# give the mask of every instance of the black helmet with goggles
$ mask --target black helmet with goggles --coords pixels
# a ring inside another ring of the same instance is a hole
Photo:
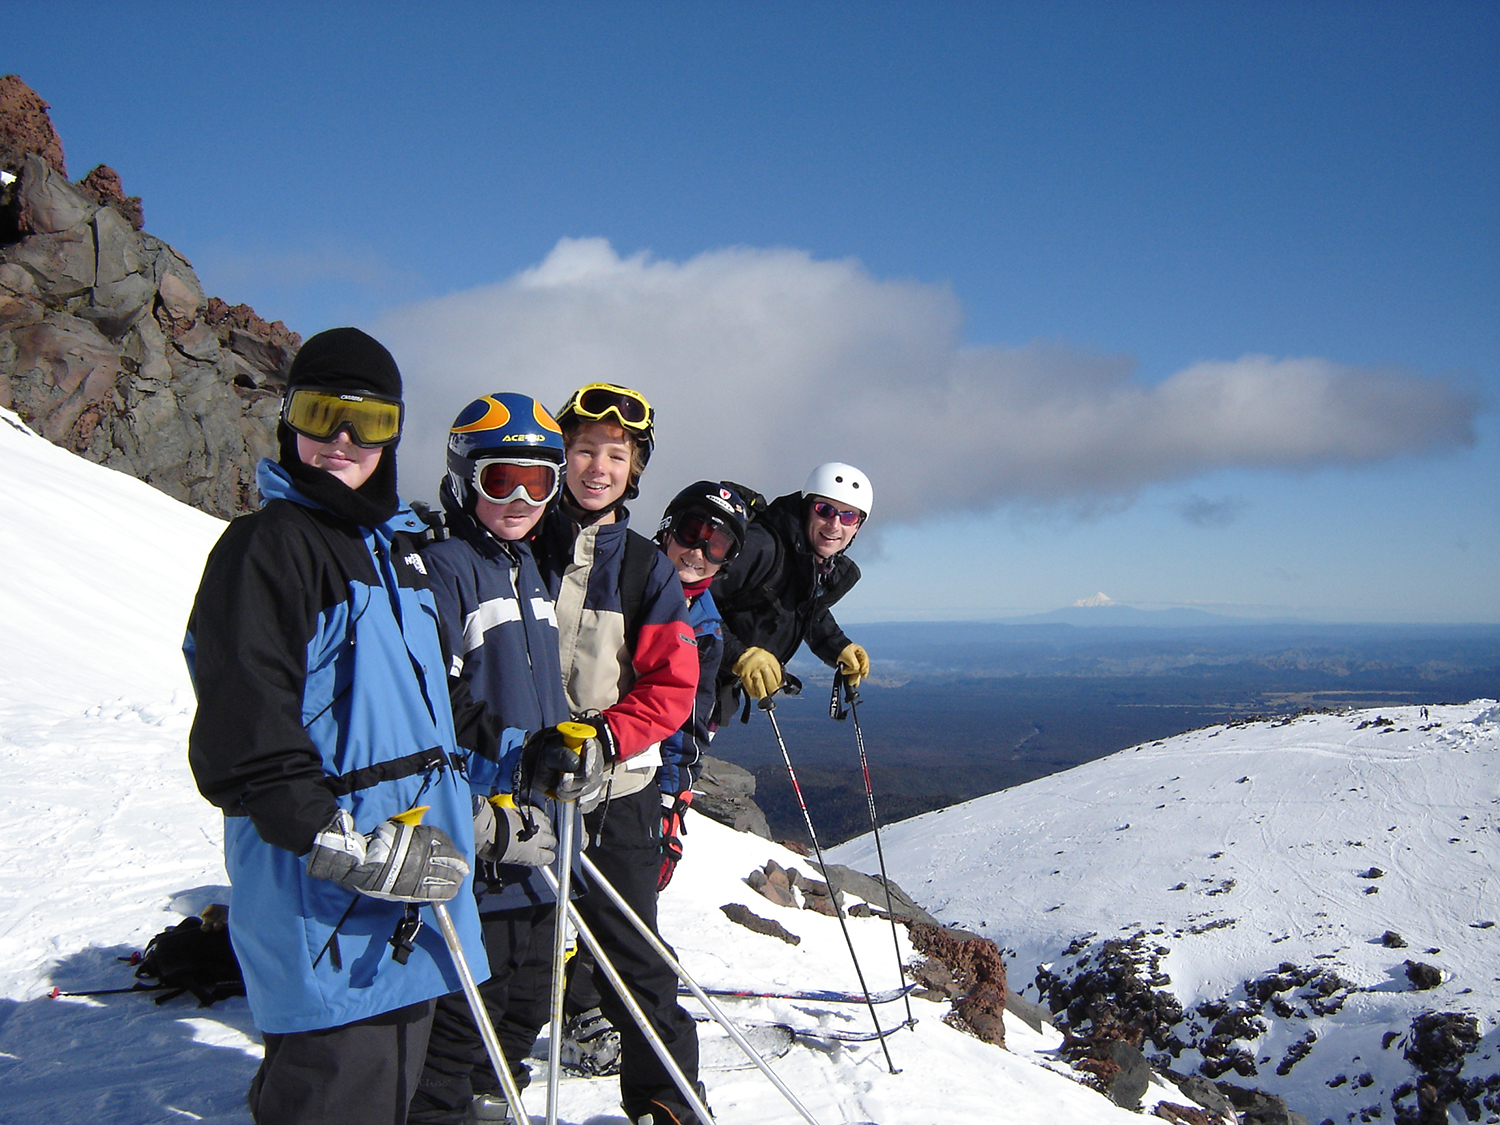
[[[701,549],[707,562],[719,565],[729,562],[743,546],[748,524],[748,508],[736,490],[722,482],[698,481],[679,492],[665,509],[658,531],[658,541],[664,543],[668,536],[686,549]]]

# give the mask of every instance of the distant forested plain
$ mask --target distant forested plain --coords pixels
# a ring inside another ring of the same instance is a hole
[[[1313,709],[1378,708],[1500,697],[1500,626],[1339,626],[1296,623],[1081,626],[1057,620],[1032,623],[871,624],[846,630],[872,653],[872,678],[860,687],[859,717],[881,824],[890,823],[1067,769],[1122,749],[1209,725]],[[868,831],[869,817],[852,722],[828,717],[832,673],[803,653],[790,667],[805,683],[800,697],[781,699],[776,714],[818,837],[825,847]],[[748,726],[734,716],[718,733],[711,752],[756,773],[757,797],[778,839],[806,841],[808,834],[767,717],[753,710]]]

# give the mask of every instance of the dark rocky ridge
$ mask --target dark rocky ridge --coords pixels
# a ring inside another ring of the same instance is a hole
[[[266,323],[249,308],[206,296],[188,258],[144,231],[142,201],[125,195],[118,173],[102,164],[77,183],[68,182],[62,147],[42,99],[15,75],[0,77],[0,239],[0,406],[11,409],[45,438],[98,463],[126,472],[201,510],[227,518],[255,507],[254,465],[260,457],[275,454],[275,425],[280,393],[300,338],[279,322]]]
[[[1066,1038],[1064,1053],[1081,1069],[1098,1073],[1088,1062],[1109,1057],[1116,1041],[1151,1053],[1144,1058],[1188,1093],[1187,1079],[1220,1090],[1235,1104],[1241,1125],[1278,1125],[1307,1120],[1274,1094],[1235,1086],[1225,1077],[1256,1078],[1270,1069],[1284,1077],[1311,1051],[1318,1038],[1308,1017],[1336,1015],[1352,994],[1365,991],[1331,970],[1281,963],[1275,971],[1243,982],[1234,995],[1200,1002],[1188,1010],[1166,988],[1171,983],[1160,967],[1171,934],[1142,930],[1124,939],[1083,935],[1064,951],[1064,959],[1050,969],[1039,967],[1035,984]],[[1382,1049],[1404,1046],[1404,1056],[1416,1071],[1416,1079],[1391,1091],[1389,1107],[1359,1095],[1374,1084],[1368,1072],[1351,1059],[1351,1070],[1328,1083],[1331,1088],[1348,1087],[1352,1097],[1349,1121],[1378,1122],[1388,1113],[1397,1125],[1445,1125],[1449,1106],[1460,1107],[1471,1122],[1500,1118],[1500,1074],[1485,1071],[1487,1059],[1472,1058],[1480,1039],[1477,1021],[1471,1014],[1429,1011],[1416,1017],[1408,1030],[1390,1032]],[[1294,1033],[1301,1032],[1280,1057],[1256,1057],[1273,1020]],[[1102,1090],[1114,1072],[1104,1071]],[[1190,1093],[1204,1107],[1209,1101]]]

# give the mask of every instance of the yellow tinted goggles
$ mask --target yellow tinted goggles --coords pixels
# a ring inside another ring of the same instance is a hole
[[[360,446],[370,448],[390,445],[399,439],[403,417],[403,405],[397,401],[368,395],[309,388],[295,388],[284,398],[281,419],[295,432],[318,442],[331,441],[340,430],[347,429],[353,442]]]

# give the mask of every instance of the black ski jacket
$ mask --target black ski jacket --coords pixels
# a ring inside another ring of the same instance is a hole
[[[719,670],[720,724],[728,719],[740,686],[732,668],[748,647],[764,648],[785,665],[804,641],[815,655],[832,667],[849,640],[831,614],[831,607],[853,587],[861,575],[858,566],[843,553],[835,556],[826,575],[819,576],[818,559],[807,542],[803,498],[799,492],[778,497],[750,524],[743,549],[715,579],[710,591],[724,619],[723,653]]]

